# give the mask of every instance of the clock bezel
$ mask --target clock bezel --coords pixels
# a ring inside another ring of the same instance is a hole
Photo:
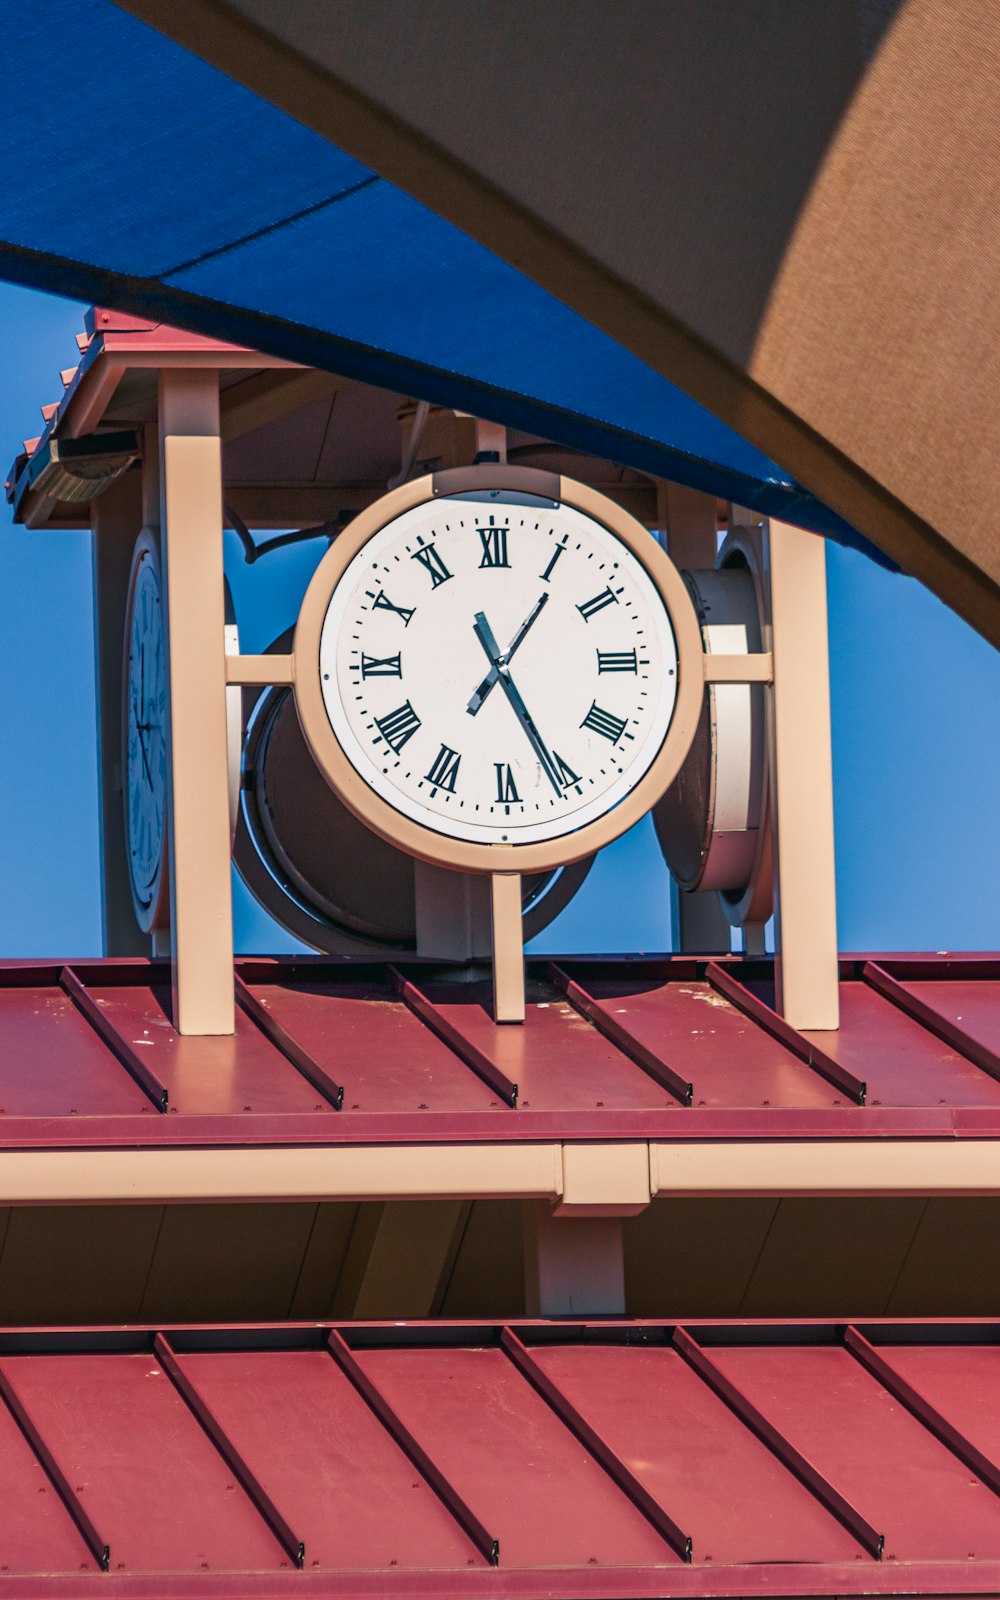
[[[701,633],[692,601],[677,569],[646,529],[607,497],[574,480],[531,469],[489,463],[470,469],[436,473],[400,486],[357,515],[320,562],[300,607],[293,645],[293,676],[295,703],[304,737],[325,779],[348,808],[374,832],[419,860],[465,872],[485,874],[533,873],[576,862],[619,837],[647,813],[679,771],[696,731],[704,690]],[[450,494],[507,489],[533,493],[563,503],[591,518],[620,540],[647,573],[666,610],[677,643],[677,695],[670,726],[652,763],[627,796],[591,822],[552,839],[527,843],[492,843],[457,839],[408,817],[374,791],[350,761],[335,734],[324,703],[320,671],[320,638],[333,593],[351,562],[375,535],[406,511]]]
[[[132,629],[135,597],[140,568],[144,559],[151,561],[160,596],[161,624],[166,648],[163,602],[163,583],[158,539],[154,529],[145,526],[139,534],[134,547],[128,585],[123,643],[122,708],[122,786],[125,852],[132,902],[137,922],[143,933],[150,933],[165,925],[167,901],[167,881],[168,826],[166,813],[168,798],[166,780],[164,786],[164,822],[158,863],[148,902],[144,900],[136,883],[132,860],[129,809],[128,746],[129,681]]]

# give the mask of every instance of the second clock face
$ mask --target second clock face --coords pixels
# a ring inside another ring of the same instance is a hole
[[[570,506],[494,493],[438,499],[415,507],[376,532],[347,566],[331,598],[321,633],[319,663],[325,707],[340,747],[366,783],[399,812],[452,838],[491,843],[533,843],[573,832],[618,805],[648,771],[669,729],[677,694],[677,649],[665,602],[640,561],[605,526]]]
[[[164,847],[166,783],[166,746],[165,729],[166,697],[163,628],[159,580],[152,556],[147,552],[139,556],[133,575],[126,673],[126,816],[130,870],[136,902],[141,912],[152,911],[159,889]]]

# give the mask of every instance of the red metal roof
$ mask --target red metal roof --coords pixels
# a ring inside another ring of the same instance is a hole
[[[435,966],[390,967],[324,959],[237,963],[238,1022],[233,1038],[180,1038],[170,1025],[167,968],[136,961],[0,964],[0,1148],[42,1145],[408,1142],[530,1139],[1000,1137],[1000,958],[859,957],[841,962],[841,1030],[835,1034],[798,1034],[771,1009],[772,973],[767,962],[676,957],[658,960],[531,962],[528,1013],[524,1028],[498,1027],[490,1020],[488,984],[457,981]]]
[[[426,1596],[597,1597],[988,1593],[1000,1588],[1000,1324],[992,1323],[609,1323],[411,1324],[4,1331],[0,1337],[0,1585],[10,1596],[65,1597],[101,1592],[129,1596]]]

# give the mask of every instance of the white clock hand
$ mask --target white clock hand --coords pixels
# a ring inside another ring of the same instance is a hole
[[[469,714],[475,716],[499,678],[501,665],[507,666],[549,598],[548,592],[543,592],[527,617],[519,628],[506,652],[500,655],[469,701],[467,708]]]
[[[510,677],[509,671],[483,613],[476,613],[474,629],[481,644],[497,674],[497,678],[514,712],[557,794],[561,799],[563,792],[555,764],[536,727],[519,692]]]

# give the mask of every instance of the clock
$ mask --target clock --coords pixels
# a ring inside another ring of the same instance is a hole
[[[507,874],[545,870],[580,859],[624,831],[648,811],[680,767],[697,724],[703,697],[701,638],[692,602],[675,568],[648,531],[603,496],[566,478],[528,469],[486,464],[437,474],[402,486],[356,517],[320,563],[304,599],[295,634],[293,671],[296,706],[307,743],[327,781],[351,811],[377,833],[423,860],[465,871]]]
[[[145,528],[137,539],[130,577],[126,612],[123,696],[123,787],[126,852],[136,918],[144,931],[151,931],[161,923],[165,909],[166,817],[166,665],[159,557],[155,533]]]

